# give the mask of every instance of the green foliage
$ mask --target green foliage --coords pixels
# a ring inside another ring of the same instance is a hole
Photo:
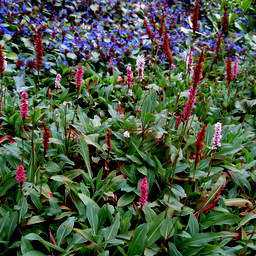
[[[162,52],[163,37],[148,40],[150,35],[138,35],[139,46],[129,49],[111,69],[107,66],[108,50],[94,39],[95,49],[89,52],[91,57],[87,59],[76,43],[76,37],[82,26],[79,21],[87,15],[82,9],[68,14],[59,27],[69,28],[72,24],[78,28],[67,35],[74,43],[74,52],[68,50],[64,39],[51,38],[46,32],[43,37],[44,51],[44,59],[52,68],[19,70],[16,64],[19,59],[18,54],[33,59],[35,54],[33,38],[17,37],[19,25],[14,23],[1,23],[1,28],[9,28],[15,35],[0,34],[1,44],[8,64],[0,80],[0,255],[123,255],[127,256],[144,255],[255,255],[255,236],[256,137],[256,110],[255,61],[256,47],[254,2],[250,0],[230,1],[204,1],[200,6],[199,30],[193,35],[191,17],[186,17],[188,23],[183,23],[182,19],[173,22],[174,28],[165,27],[163,31],[179,29],[186,35],[185,44],[180,46],[187,54],[192,48],[194,55],[192,67],[194,71],[202,50],[205,58],[195,101],[187,122],[184,120],[185,106],[191,104],[190,88],[194,86],[193,75],[188,69],[182,54],[175,54],[175,33],[169,41],[175,68],[171,67]],[[118,18],[128,17],[129,11],[125,1],[116,1],[115,12],[106,13],[107,0],[102,2],[106,5],[99,6],[97,1],[86,1],[86,7],[94,18],[110,15],[109,24],[96,24],[92,18],[85,26],[98,26],[114,33],[113,38],[105,38],[105,43],[114,41],[116,35],[123,37],[120,29],[134,29],[134,24],[119,23]],[[222,18],[226,7],[228,12],[229,25],[227,35],[222,35],[218,59],[215,51],[216,45],[202,49],[202,36],[206,39],[216,39],[223,28]],[[228,56],[239,60],[238,74],[228,83],[226,77],[226,65]],[[20,95],[25,89],[28,93],[28,117],[24,120],[20,114]],[[136,57],[142,54],[146,57],[146,62],[143,81],[139,77],[136,68]],[[147,178],[147,203],[141,206],[141,179]],[[217,122],[222,124],[220,144],[214,150],[213,141]],[[139,9],[134,14],[141,28],[146,15],[142,2]],[[75,72],[80,65],[84,71],[81,88],[77,91]],[[160,30],[162,16],[147,17],[155,31]],[[15,178],[18,165],[24,165],[26,179],[24,183]],[[133,83],[128,86],[125,66],[132,63]],[[56,1],[54,8],[61,13],[65,5],[60,1]],[[55,78],[58,73],[62,76],[60,88],[55,88]],[[240,56],[235,46],[235,42],[247,48]],[[35,24],[29,25],[26,17],[21,21],[30,31]],[[61,46],[64,50],[50,49],[51,43]],[[200,132],[205,123],[205,137],[200,141]],[[50,24],[51,14],[45,9],[46,21]],[[35,12],[42,7],[28,3]],[[46,139],[47,127],[51,136]],[[35,1],[41,5],[48,1]],[[194,2],[188,8],[193,9]]]

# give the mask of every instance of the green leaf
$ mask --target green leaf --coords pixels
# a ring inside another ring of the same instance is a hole
[[[109,227],[106,230],[104,234],[105,240],[107,243],[108,241],[109,240],[114,239],[116,236],[118,232],[120,225],[120,213],[118,213],[115,218],[115,220],[113,224]]]
[[[27,199],[23,196],[21,199],[19,213],[19,224],[21,223],[22,219],[27,212],[28,210],[28,206]]]
[[[139,164],[143,164],[143,163],[137,156],[133,155],[127,155],[125,156],[133,162]]]
[[[243,147],[244,146],[238,145],[229,145],[231,146],[222,147],[220,151],[215,155],[215,158],[217,158],[222,155],[231,155],[236,153],[240,151]]]
[[[184,190],[181,186],[177,184],[173,184],[172,188],[172,192],[176,195],[181,197],[185,197],[187,196]]]
[[[32,153],[31,151],[30,159],[28,167],[26,171],[26,174],[27,180],[25,181],[33,183],[35,178],[35,167],[36,159],[37,155]]]
[[[145,118],[146,114],[151,112],[151,99],[150,95],[147,95],[147,96],[142,105],[141,112],[141,116],[145,124]]]
[[[33,251],[34,251],[34,248],[33,247],[28,240],[23,237],[21,239],[21,251],[22,255],[23,255],[28,252]]]
[[[147,156],[144,152],[140,151],[136,145],[134,145],[136,144],[132,142],[133,145],[136,150],[141,157],[146,161],[148,160],[147,157]]]
[[[134,200],[136,195],[133,193],[125,193],[127,194],[122,195],[118,201],[117,204],[118,207],[122,207],[125,206],[129,204]]]
[[[221,190],[224,185],[225,187],[226,182],[226,178],[225,174],[222,174],[218,179],[212,188],[206,200],[206,201],[201,204],[197,204],[199,205],[195,208],[197,209],[201,209],[210,204],[215,198],[215,197],[220,190]]]
[[[87,217],[90,224],[92,228],[92,230],[95,235],[97,234],[98,226],[98,216],[99,208],[98,208],[94,205],[96,204],[92,202],[92,200],[87,203],[86,212]]]
[[[253,212],[251,212],[243,218],[239,223],[237,229],[238,229],[243,226],[248,222],[251,221],[251,220],[256,218],[256,214]]]
[[[150,113],[146,113],[144,119],[144,124],[148,124],[149,122],[155,119],[155,115],[154,115]]]
[[[77,58],[76,54],[72,53],[67,53],[67,57],[73,59],[73,60]]]
[[[147,238],[147,233],[149,228],[149,224],[148,223],[144,223],[144,224],[139,225],[135,230],[133,239],[129,245],[127,255],[141,255],[143,251],[145,248],[145,246]]]
[[[239,222],[240,221],[240,217],[233,214],[225,213],[224,213],[220,215],[222,216],[214,215],[213,214],[214,219],[212,218],[209,220],[207,220],[208,215],[201,224],[202,224],[202,228],[205,229],[212,226],[219,225],[233,225]]]
[[[73,227],[76,219],[75,217],[69,217],[66,221],[61,224],[57,230],[56,235],[56,240],[58,247],[63,242],[64,238],[68,236],[71,232],[72,231],[71,228],[65,226],[68,226]]]
[[[189,218],[188,227],[191,235],[193,235],[199,233],[199,225],[198,221],[193,213],[191,213]]]
[[[186,238],[180,242],[178,247],[182,247],[183,248],[189,246],[196,247],[200,247],[205,245],[206,243],[214,241],[215,239],[219,239],[232,238],[238,236],[234,233],[229,232],[225,231],[222,231],[224,232],[218,232],[212,233],[208,232],[196,234],[194,235],[190,238]]]
[[[17,54],[13,52],[10,52],[6,54],[6,58],[12,60],[17,60],[18,59],[18,55]]]
[[[8,212],[1,218],[0,225],[0,237],[3,241],[4,240],[5,228],[6,223],[8,223],[7,220],[9,217],[10,213]]]
[[[168,244],[169,248],[169,252],[171,256],[183,256],[178,250],[175,245],[176,244],[174,244],[170,242]]]
[[[33,241],[40,241],[48,250],[49,252],[49,248],[52,248],[56,250],[65,253],[63,252],[67,252],[65,250],[60,247],[53,244],[47,241],[46,241],[38,235],[34,233],[31,233],[24,236],[25,239]]]
[[[47,255],[42,253],[38,251],[32,250],[34,251],[30,251],[24,254],[21,255],[25,256],[47,256]]]
[[[33,216],[28,220],[27,225],[32,225],[43,222],[46,220],[41,216],[35,215]]]
[[[155,217],[156,219],[157,214],[149,207],[149,204],[145,204],[142,209],[145,215],[145,218],[148,223],[151,223],[152,222]]]
[[[206,128],[205,140],[205,144],[208,146],[210,146],[212,144],[213,134],[213,129],[211,124],[209,123]]]
[[[82,133],[81,134],[85,141],[88,145],[91,145],[95,147],[102,152],[105,152],[103,148],[96,142],[90,137]]]
[[[45,166],[45,170],[48,172],[53,173],[61,171],[61,169],[59,165],[51,161],[48,161]]]
[[[89,152],[88,146],[83,136],[81,136],[80,139],[80,153],[82,156],[85,162],[90,178],[92,178],[92,174],[90,161]]]
[[[236,21],[235,23],[235,27],[239,29],[241,31],[245,33],[247,33],[247,29],[243,22],[241,21]]]
[[[159,214],[150,224],[149,230],[147,236],[148,234],[147,247],[149,247],[150,246],[161,237],[161,233],[160,231],[162,224],[163,226],[165,216],[165,212],[163,212]]]
[[[4,182],[0,188],[0,196],[4,196],[9,189],[16,183],[16,178],[14,177],[12,177],[8,179],[4,181]]]
[[[16,228],[17,227],[18,213],[16,210],[14,213],[12,213],[8,219],[7,224],[8,222],[8,226],[5,226],[6,231],[5,231],[7,239],[7,241],[9,241],[12,234]]]
[[[160,232],[161,236],[162,236],[166,239],[172,237],[175,231],[175,228],[173,228],[173,221],[170,215],[167,215],[162,224],[160,228]]]

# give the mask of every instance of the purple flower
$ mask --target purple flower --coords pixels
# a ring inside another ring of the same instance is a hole
[[[77,85],[76,87],[78,90],[78,92],[80,88],[82,83],[83,74],[84,72],[82,67],[78,66],[78,68],[77,72],[75,76]]]
[[[217,146],[221,146],[220,140],[222,136],[221,137],[222,124],[219,122],[215,124],[215,131],[212,143],[213,143],[212,149],[217,149]]]
[[[142,207],[144,205],[147,203],[148,190],[148,187],[147,178],[144,178],[140,183],[140,194],[141,192],[139,201]]]
[[[140,81],[142,81],[144,77],[143,74],[144,70],[145,62],[144,54],[140,55],[139,55],[136,60],[137,71],[139,75]]]
[[[23,118],[23,122],[26,118],[27,120],[28,114],[28,100],[27,102],[28,95],[26,91],[22,91],[24,92],[21,95],[22,99],[21,100],[20,112],[21,116]]]
[[[24,183],[26,179],[25,175],[25,171],[23,166],[21,165],[20,164],[17,168],[17,170],[15,174],[16,176],[16,180],[22,184]]]
[[[60,85],[61,75],[59,74],[57,74],[55,82],[55,87],[56,89],[60,89]]]

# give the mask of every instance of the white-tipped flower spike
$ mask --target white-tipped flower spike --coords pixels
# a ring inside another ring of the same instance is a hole
[[[181,72],[178,77],[178,80],[181,81],[182,80],[183,72]]]
[[[132,97],[133,94],[132,89],[129,89],[128,91],[128,95]]]
[[[127,131],[126,130],[123,134],[123,135],[125,138],[129,138],[130,137],[130,133]]]
[[[57,74],[55,81],[55,87],[56,89],[60,89],[60,85],[61,75],[59,74]]]
[[[220,140],[222,136],[221,137],[222,124],[219,122],[215,124],[215,131],[212,143],[213,143],[212,149],[217,149],[217,145],[218,146],[220,147],[221,145]]]
[[[140,55],[139,55],[136,60],[136,64],[137,70],[140,80],[141,81],[142,81],[144,77],[143,75],[145,63],[145,59],[144,54]]]

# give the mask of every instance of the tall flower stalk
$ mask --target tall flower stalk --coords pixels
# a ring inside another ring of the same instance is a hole
[[[26,91],[22,91],[24,92],[21,94],[22,99],[21,100],[20,110],[20,114],[22,118],[23,122],[23,128],[24,130],[24,125],[26,118],[27,120],[28,114],[28,100],[27,102],[28,95]],[[22,158],[22,162],[23,164],[25,152],[24,147],[24,139],[22,135],[22,145],[23,151]]]
[[[140,183],[140,196],[139,203],[140,201],[141,209],[146,203],[147,205],[148,189],[148,185],[147,178],[144,178]]]
[[[218,149],[216,148],[221,146],[220,140],[222,136],[221,135],[222,125],[219,121],[217,124],[216,122],[215,129],[215,130],[212,143],[213,144],[212,149],[214,150]]]
[[[4,76],[3,75],[5,68],[6,63],[5,58],[3,54],[2,46],[0,43],[0,76]]]
[[[195,170],[197,165],[200,161],[200,156],[203,156],[203,153],[200,151],[203,149],[204,145],[205,145],[203,141],[204,141],[206,130],[206,124],[204,124],[202,128],[199,132],[197,136],[197,140],[195,144],[194,144],[196,147],[195,156],[194,154],[195,160]]]
[[[144,73],[145,59],[144,54],[140,55],[139,55],[136,60],[136,64],[138,75],[141,82],[144,78],[144,76],[143,71]]]
[[[34,42],[36,54],[36,58],[35,63],[38,73],[38,77],[39,75],[40,68],[43,66],[43,51],[44,49],[42,41],[42,34],[41,30],[39,30],[36,35],[35,41]],[[38,83],[39,85],[39,81],[38,79]]]
[[[193,33],[194,35],[197,30],[198,30],[198,26],[199,10],[199,4],[200,0],[198,0],[196,1],[196,5],[192,10],[192,15],[191,19],[193,26]]]

